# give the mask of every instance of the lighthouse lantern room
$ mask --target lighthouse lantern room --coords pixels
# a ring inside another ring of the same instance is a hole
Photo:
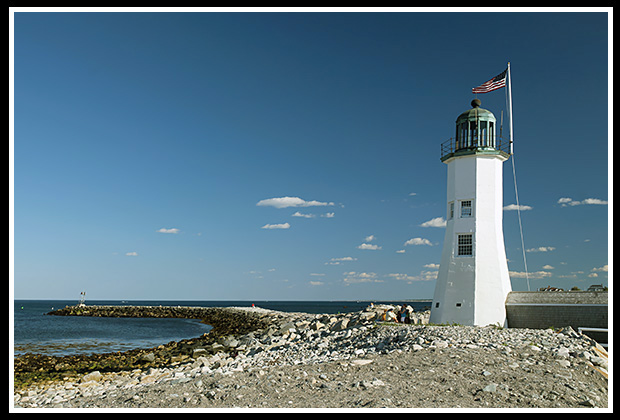
[[[482,101],[475,99],[471,102],[472,108],[457,117],[455,136],[441,145],[441,161],[447,164],[447,184],[446,229],[440,266],[431,309],[430,322],[439,324],[452,323],[471,325],[506,324],[505,301],[511,287],[506,258],[503,233],[503,204],[502,165],[510,156],[510,142],[496,136],[497,122],[493,113],[480,107]]]

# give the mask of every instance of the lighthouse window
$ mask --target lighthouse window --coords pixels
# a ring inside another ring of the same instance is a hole
[[[451,202],[447,205],[449,206],[448,213],[448,218],[449,220],[453,219],[454,215],[454,202]]]
[[[473,236],[470,232],[466,234],[458,234],[457,245],[458,245],[457,252],[457,256],[473,256]]]
[[[470,121],[470,140],[468,145],[466,146],[470,147],[474,147],[478,145],[478,134],[479,136],[478,130],[478,126],[477,121]]]
[[[488,130],[487,127],[487,121],[481,121],[480,124],[480,145],[484,147],[488,146],[487,141]]]
[[[461,217],[463,218],[467,218],[472,216],[472,200],[464,200],[462,201],[461,202]]]

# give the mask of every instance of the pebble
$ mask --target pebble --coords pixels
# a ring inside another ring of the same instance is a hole
[[[355,366],[361,368],[374,362],[368,356],[404,351],[442,351],[449,348],[473,349],[486,348],[503,348],[507,366],[512,369],[527,369],[532,353],[539,354],[546,351],[553,355],[561,366],[569,367],[575,357],[586,360],[602,369],[607,369],[607,360],[592,350],[593,341],[572,331],[559,334],[551,330],[512,329],[508,328],[455,326],[451,327],[427,325],[429,310],[411,317],[418,323],[409,325],[377,323],[386,305],[376,305],[373,309],[347,314],[322,314],[286,313],[255,308],[246,308],[274,318],[279,325],[236,337],[227,337],[218,345],[213,346],[216,354],[195,350],[186,362],[173,366],[126,372],[104,373],[94,371],[84,375],[77,384],[70,380],[49,385],[33,385],[14,394],[14,407],[62,407],[77,396],[100,396],[122,390],[136,389],[167,381],[182,383],[193,381],[200,387],[202,377],[217,375],[233,375],[238,372],[250,371],[261,377],[266,374],[262,369],[277,363],[282,365],[313,364],[343,360],[343,366]],[[358,382],[354,385],[361,388],[385,387],[387,383],[377,378]],[[492,383],[481,389],[486,393],[495,393],[499,387]],[[331,387],[330,378],[322,374],[317,378],[327,387]],[[588,406],[595,403],[586,397],[580,404]],[[231,357],[224,349],[236,349],[236,357]],[[492,377],[492,372],[483,370],[482,375]],[[513,354],[520,354],[522,359],[512,360]]]

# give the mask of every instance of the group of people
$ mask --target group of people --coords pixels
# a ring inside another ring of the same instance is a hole
[[[392,310],[386,309],[382,317],[382,320],[387,321],[393,321],[397,323],[411,324],[411,313],[413,312],[413,308],[411,306],[403,304],[398,309],[396,313]]]

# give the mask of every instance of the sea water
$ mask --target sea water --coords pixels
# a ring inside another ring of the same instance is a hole
[[[114,318],[75,316],[57,316],[47,315],[50,311],[79,303],[75,301],[45,300],[14,300],[14,311],[13,347],[15,355],[30,353],[61,356],[68,355],[124,351],[137,348],[150,348],[173,341],[197,337],[210,331],[211,327],[197,320],[187,319],[155,318]],[[166,301],[122,301],[87,301],[86,305],[176,306],[217,307],[239,306],[248,308],[253,304],[258,307],[287,312],[326,313],[331,314],[360,311],[370,305],[371,301]],[[430,307],[430,302],[393,302],[398,304],[405,303],[410,305],[416,310],[422,310]]]

